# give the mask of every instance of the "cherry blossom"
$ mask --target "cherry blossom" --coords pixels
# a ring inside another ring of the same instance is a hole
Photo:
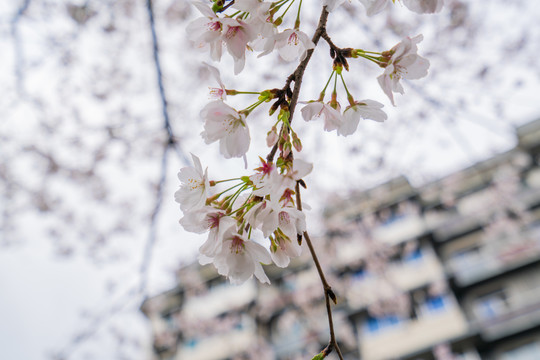
[[[243,70],[245,63],[245,51],[249,42],[255,39],[257,35],[251,25],[243,21],[229,17],[221,18],[217,17],[211,9],[205,4],[201,2],[193,2],[194,5],[204,16],[193,21],[187,26],[186,30],[190,39],[196,43],[199,48],[203,49],[210,48],[210,52],[211,58],[215,61],[219,61],[222,55],[223,43],[226,44],[226,48],[228,52],[234,59],[234,71],[236,75]]]
[[[366,8],[366,12],[368,16],[372,16],[380,12],[385,9],[387,5],[389,0],[359,0],[365,7]]]
[[[205,49],[210,48],[210,56],[215,61],[220,61],[222,54],[222,33],[223,27],[222,20],[216,16],[212,10],[204,3],[200,2],[193,2],[193,5],[205,16],[194,20],[187,26],[186,31],[190,39],[197,44],[200,49]]]
[[[250,176],[250,180],[253,182],[255,189],[254,187],[253,193],[254,195],[263,197],[267,195],[274,194],[281,194],[284,190],[284,178],[278,173],[277,169],[273,163],[267,163],[261,158],[262,166],[256,169],[257,172],[254,175]]]
[[[206,242],[200,247],[199,252],[204,255],[209,257],[213,257],[221,250],[223,239],[223,234],[230,228],[235,228],[236,220],[229,216],[223,211],[210,206],[206,206],[195,211],[185,213],[183,218],[180,219],[180,223],[186,231],[202,234],[208,231],[209,233]]]
[[[221,20],[223,25],[223,32],[222,41],[227,45],[227,50],[234,60],[234,73],[237,74],[243,70],[245,63],[245,53],[248,43],[256,38],[257,35],[249,24],[243,21],[231,18],[225,18]]]
[[[250,14],[251,19],[255,17],[261,18],[265,17],[264,18],[268,16],[268,11],[271,5],[271,2],[265,2],[261,0],[236,0],[232,6],[234,8]]]
[[[330,131],[338,129],[341,125],[342,121],[342,117],[340,112],[339,103],[337,109],[332,107],[329,102],[325,104],[321,101],[314,101],[312,102],[308,102],[307,105],[302,108],[301,112],[303,117],[305,121],[309,121],[314,120],[321,117],[324,119],[324,131]]]
[[[206,105],[201,111],[201,117],[205,119],[204,130],[201,134],[207,145],[219,140],[220,146],[220,151],[225,158],[238,157],[243,157],[248,150],[250,143],[250,134],[245,119],[245,114],[237,112],[235,109],[227,105],[222,100],[217,100]]]
[[[399,83],[400,78],[411,79],[418,79],[427,75],[429,65],[429,61],[417,54],[417,44],[423,39],[423,35],[418,35],[412,38],[407,37],[387,52],[383,53],[383,57],[386,54],[390,56],[385,67],[384,73],[377,78],[381,87],[392,103],[395,107],[393,92],[397,92],[404,94],[403,86]]]
[[[257,56],[260,57],[270,54],[274,49],[276,45],[276,37],[278,33],[277,27],[271,22],[264,21],[266,22],[259,22],[258,33],[258,37],[251,45],[253,49],[262,52]]]
[[[408,9],[412,11],[420,14],[435,13],[440,12],[444,4],[444,0],[402,0],[404,4]]]
[[[260,264],[269,264],[272,260],[270,255],[266,249],[261,245],[251,240],[247,239],[233,230],[233,228],[229,228],[224,235],[223,245],[221,251],[212,259],[208,257],[202,257],[199,259],[202,264],[213,262],[219,274],[228,277],[232,284],[242,284],[254,275],[261,283],[271,283]]]
[[[297,29],[287,29],[275,36],[275,46],[278,50],[279,55],[286,61],[293,61],[297,59],[303,60],[307,54],[307,50],[313,49],[315,45],[305,33]]]
[[[293,207],[285,207],[277,214],[278,223],[278,227],[274,232],[274,238],[272,239],[271,250],[270,254],[275,264],[280,267],[287,267],[291,258],[300,256],[301,252],[301,247],[297,241],[297,234],[302,234],[306,229],[305,214]]]
[[[327,6],[327,11],[330,12],[331,12],[336,8],[341,5],[344,1],[345,0],[323,0],[322,2],[323,6]]]
[[[226,100],[227,95],[225,86],[222,81],[221,78],[219,70],[215,67],[206,63],[207,62],[203,62],[203,63],[208,70],[212,78],[218,83],[219,87],[220,88],[210,88],[210,93],[211,97],[223,100]]]
[[[207,169],[203,172],[200,159],[191,153],[194,165],[180,169],[178,177],[181,182],[180,189],[176,191],[174,195],[176,202],[180,203],[180,207],[184,211],[200,208],[204,206],[206,199],[209,195],[209,187],[210,189],[207,173]]]
[[[366,119],[370,119],[375,121],[382,122],[388,118],[385,112],[380,109],[384,106],[380,103],[373,100],[361,100],[346,108],[343,114],[343,122],[337,131],[339,135],[348,136],[356,131],[360,118]]]
[[[301,159],[295,158],[293,161],[293,165],[288,174],[294,181],[298,181],[306,176],[311,172],[313,168],[313,164],[308,162]]]

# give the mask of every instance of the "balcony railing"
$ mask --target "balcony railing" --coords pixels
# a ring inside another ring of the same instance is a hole
[[[519,239],[497,240],[502,245],[495,248],[487,241],[488,245],[480,248],[476,251],[456,256],[449,261],[449,269],[455,277],[458,284],[464,286],[483,280],[512,269],[540,259],[540,227],[535,227],[522,232]]]
[[[364,332],[360,332],[359,339],[361,346],[362,359],[378,360],[400,358],[411,354],[421,349],[428,349],[437,344],[449,341],[467,334],[469,330],[468,325],[463,314],[457,305],[452,300],[448,307],[439,311],[428,313],[423,313],[418,319],[402,321],[393,328],[386,328],[379,333],[373,336],[369,336]]]
[[[475,307],[476,326],[482,335],[486,340],[492,340],[527,329],[540,324],[540,288],[533,288],[527,291],[513,294],[505,299],[494,299],[486,298],[476,302]]]

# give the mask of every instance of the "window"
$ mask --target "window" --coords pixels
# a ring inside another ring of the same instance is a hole
[[[434,296],[429,296],[426,300],[425,306],[427,311],[431,313],[444,311],[445,308],[448,307],[448,303],[447,305],[448,299],[443,295],[438,295]]]
[[[477,317],[481,320],[489,320],[495,318],[499,316],[507,311],[507,304],[506,295],[502,288],[477,298],[474,305],[474,310]]]
[[[423,256],[422,251],[420,248],[418,248],[413,251],[410,252],[403,256],[403,261],[406,262],[417,262],[421,260]]]
[[[399,327],[403,320],[398,317],[399,316],[393,315],[389,315],[385,316],[378,317],[368,316],[364,325],[364,333],[369,334],[376,334],[395,328]]]

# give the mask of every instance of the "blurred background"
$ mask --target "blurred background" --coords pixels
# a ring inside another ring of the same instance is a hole
[[[274,286],[261,286],[253,282],[233,288],[211,268],[193,264],[203,238],[185,232],[177,222],[182,215],[172,196],[179,185],[176,173],[196,153],[215,180],[248,173],[241,159],[223,161],[215,144],[205,145],[199,135],[203,126],[198,112],[209,101],[208,88],[217,86],[202,64],[209,57],[195,49],[185,34],[186,25],[201,14],[185,0],[99,0],[77,1],[18,0],[0,3],[0,90],[0,358],[6,359],[306,359],[328,343],[322,292],[309,258],[303,257],[284,270],[266,267]],[[416,16],[399,3],[369,19],[359,1],[353,0],[332,12],[327,29],[336,45],[376,51],[389,49],[406,36],[425,35],[418,52],[432,62],[428,78],[404,83],[405,95],[397,97],[393,108],[375,81],[382,69],[361,60],[351,61],[345,80],[355,98],[382,101],[390,118],[384,124],[362,121],[356,133],[344,139],[323,131],[321,122],[306,123],[296,118],[295,128],[303,142],[302,158],[315,164],[303,197],[310,206],[307,225],[324,257],[323,264],[338,295],[337,332],[348,359],[534,359],[540,348],[539,230],[540,180],[538,170],[539,132],[540,54],[540,8],[529,1],[447,0],[441,14]],[[247,92],[281,87],[297,64],[282,62],[275,53],[259,59],[248,53],[245,71],[235,78],[228,55],[218,65],[226,87]],[[327,45],[321,41],[307,70],[300,100],[316,99],[332,70]],[[268,152],[264,139],[273,121],[262,107],[249,116],[252,139],[248,170]],[[321,5],[304,2],[301,29],[312,35]],[[240,109],[255,100],[231,96],[227,102]]]

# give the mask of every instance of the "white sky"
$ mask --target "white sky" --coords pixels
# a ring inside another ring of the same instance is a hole
[[[17,5],[15,1],[0,4],[1,90],[0,106],[4,114],[0,127],[0,165],[8,164],[13,180],[21,186],[11,199],[7,189],[3,185],[1,211],[16,211],[16,216],[0,230],[0,255],[0,359],[47,359],[52,352],[65,351],[70,359],[144,359],[149,348],[150,328],[137,309],[141,297],[128,296],[139,281],[139,268],[149,230],[147,217],[154,204],[151,185],[159,176],[161,117],[145,9],[137,1],[126,19],[113,17],[127,2],[90,1],[100,14],[81,27],[66,15],[64,2],[34,0],[18,27],[23,59],[25,97],[16,91],[16,56],[10,21]],[[397,96],[397,107],[393,109],[375,82],[380,70],[369,64],[354,62],[346,79],[358,99],[371,98],[384,103],[390,119],[384,124],[362,122],[356,135],[345,138],[322,132],[322,124],[296,121],[297,130],[304,138],[304,159],[315,162],[315,170],[308,178],[309,190],[303,197],[315,208],[307,224],[315,225],[317,213],[324,205],[324,197],[309,194],[346,194],[351,188],[366,187],[405,172],[417,185],[513,146],[512,124],[522,124],[539,116],[538,100],[540,73],[537,57],[540,49],[540,7],[526,1],[493,1],[469,0],[471,32],[459,31],[451,37],[437,31],[448,26],[448,9],[433,17],[415,17],[400,8],[394,9],[395,18],[407,24],[422,19],[420,53],[431,60],[430,76],[413,84],[443,105],[432,109],[411,86],[405,85],[406,96]],[[198,135],[203,128],[197,114],[207,100],[208,79],[197,72],[197,64],[206,57],[189,50],[181,22],[161,16],[173,1],[162,1],[156,5],[166,84],[175,131],[181,138],[184,151],[198,154],[212,177],[225,178],[243,171],[242,160],[222,161],[215,146],[206,146]],[[190,259],[203,239],[184,232],[177,223],[181,213],[171,197],[178,185],[175,175],[182,163],[171,155],[165,193],[149,275],[149,294],[154,294],[174,286],[173,270]],[[347,46],[354,32],[355,45],[375,49],[378,43],[356,27],[367,23],[386,49],[400,40],[384,22],[384,15],[369,20],[360,14],[357,21],[342,8],[330,17],[329,32],[337,45]],[[96,170],[99,179],[79,184],[61,173],[46,179],[44,160],[20,149],[33,145],[56,156],[64,166],[85,169],[104,137],[102,126],[111,126],[125,142],[115,142],[104,149],[107,159]],[[279,87],[296,64],[276,63],[272,55],[262,59],[256,73],[247,69],[257,60],[250,56],[244,72],[235,80],[226,69],[232,63],[226,54],[220,66],[225,84],[240,90],[258,90],[262,73],[270,87]],[[308,71],[320,75],[306,78],[301,100],[315,99],[329,73],[324,43]],[[267,125],[261,110],[252,121],[252,151],[248,158],[250,168],[266,150],[262,145]],[[73,339],[93,327],[96,316],[106,316],[120,304],[123,309],[78,346],[72,348]],[[46,188],[55,211],[42,213],[32,208],[38,189]],[[102,188],[109,190],[105,204],[92,198]],[[381,171],[373,163],[382,152],[387,166]],[[231,99],[231,104],[245,107],[249,98]],[[104,34],[103,28],[113,21],[118,31]],[[100,247],[98,233],[110,234],[104,247]],[[72,256],[58,256],[58,248],[70,249]],[[477,76],[484,66],[490,67],[481,82]],[[119,222],[129,231],[111,232]],[[357,0],[347,7],[363,12]],[[317,20],[304,20],[309,29]],[[94,95],[107,93],[106,102]],[[53,130],[48,132],[39,123],[45,123]],[[426,114],[425,120],[418,117],[419,110]],[[177,8],[185,11],[181,0]],[[519,41],[526,32],[526,42]],[[62,232],[55,236],[50,229]]]

